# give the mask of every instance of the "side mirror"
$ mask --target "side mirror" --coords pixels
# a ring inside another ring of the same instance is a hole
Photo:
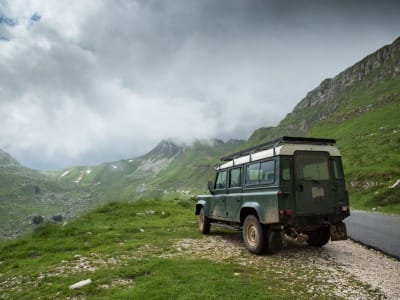
[[[214,189],[213,182],[212,181],[208,181],[208,189],[213,196],[214,193]]]

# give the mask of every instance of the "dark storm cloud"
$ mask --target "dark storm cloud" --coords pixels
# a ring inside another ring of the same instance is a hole
[[[17,20],[15,26],[0,24],[0,35],[7,38],[0,43],[0,117],[2,123],[0,138],[0,148],[6,148],[24,162],[35,167],[64,167],[73,164],[83,164],[134,156],[150,149],[162,138],[174,137],[186,141],[196,138],[246,138],[256,127],[276,125],[304,95],[326,77],[331,77],[397,37],[400,24],[397,14],[400,6],[396,1],[230,1],[132,1],[128,0],[108,1],[0,1],[0,9],[5,17]]]

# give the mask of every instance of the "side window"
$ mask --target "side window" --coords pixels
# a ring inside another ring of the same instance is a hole
[[[332,161],[334,175],[335,179],[342,179],[344,178],[342,166],[340,158],[334,158]]]
[[[267,162],[262,162],[260,166],[260,183],[263,184],[269,184],[274,182],[275,180],[275,165],[274,161],[265,161]]]
[[[246,184],[250,185],[259,183],[259,171],[260,163],[256,163],[248,165],[247,164],[246,171]]]
[[[272,159],[271,161],[267,161],[260,163],[254,163],[246,166],[246,185],[265,184],[269,184],[274,182],[275,180],[275,163]]]
[[[241,168],[230,169],[229,182],[229,186],[230,188],[239,187],[241,186]]]
[[[216,181],[216,185],[215,188],[218,189],[224,189],[226,186],[226,173],[228,172],[224,171],[222,171],[218,173]]]
[[[282,180],[289,181],[291,180],[291,168],[290,159],[288,158],[282,158],[280,163],[281,169],[281,176]]]

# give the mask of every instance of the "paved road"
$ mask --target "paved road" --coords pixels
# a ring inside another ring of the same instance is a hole
[[[351,216],[344,220],[347,226],[347,232],[349,237],[354,240],[366,245],[382,251],[383,252],[395,257],[400,258],[400,216],[382,214],[380,213],[357,211],[351,211]]]

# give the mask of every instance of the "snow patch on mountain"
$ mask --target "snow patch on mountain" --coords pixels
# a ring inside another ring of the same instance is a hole
[[[84,177],[89,175],[92,171],[91,169],[87,169],[85,170],[81,170],[79,174],[79,177],[75,180],[73,181],[76,183],[80,183]]]
[[[70,170],[67,170],[61,174],[60,177],[63,177],[69,174]]]

